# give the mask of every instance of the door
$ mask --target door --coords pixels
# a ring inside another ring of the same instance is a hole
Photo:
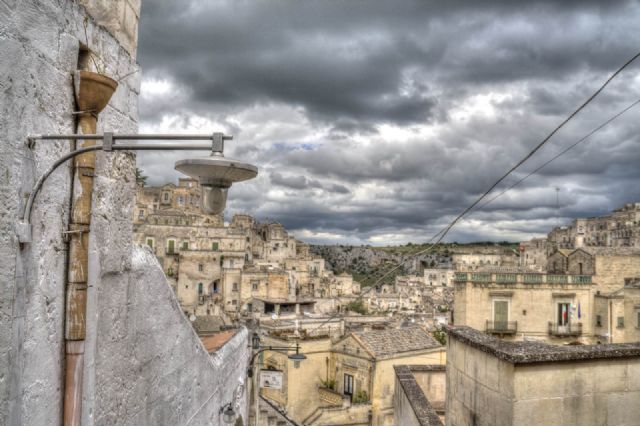
[[[354,378],[352,375],[348,374],[344,374],[344,389],[343,394],[349,396],[351,401],[352,400],[354,392]]]
[[[557,306],[558,307],[557,311],[557,319],[558,327],[565,327],[569,325],[570,317],[569,313],[570,311],[570,303],[558,303]]]
[[[507,330],[508,312],[508,301],[504,300],[495,300],[494,303],[494,330]]]

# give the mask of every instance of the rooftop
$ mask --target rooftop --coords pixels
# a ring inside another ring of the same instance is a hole
[[[470,346],[492,355],[504,361],[514,364],[525,364],[572,361],[608,359],[632,357],[640,357],[640,342],[630,343],[591,345],[555,345],[539,342],[517,342],[505,341],[466,326],[456,327],[444,326],[450,337],[463,342]]]
[[[430,336],[428,332],[419,327],[410,327],[408,328],[396,329],[374,330],[366,332],[354,332],[353,335],[370,353],[377,357],[397,354],[400,353],[435,348],[442,346]]]
[[[217,333],[212,335],[206,336],[201,337],[201,340],[207,352],[211,354],[216,352],[230,340],[238,332],[238,328]]]

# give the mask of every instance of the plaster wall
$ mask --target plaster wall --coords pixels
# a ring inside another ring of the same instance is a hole
[[[63,318],[67,247],[62,238],[62,231],[66,230],[69,216],[70,172],[68,163],[59,167],[45,183],[35,202],[32,218],[33,242],[21,248],[13,230],[27,196],[36,180],[55,160],[70,150],[70,141],[39,142],[30,150],[24,145],[28,134],[75,133],[75,104],[72,87],[72,72],[77,69],[80,43],[87,45],[103,59],[107,75],[122,77],[138,69],[135,59],[102,24],[101,18],[89,13],[77,2],[68,0],[3,0],[0,4],[0,84],[3,95],[0,100],[0,263],[0,424],[10,425],[39,425],[59,422],[62,415]],[[100,115],[99,128],[119,132],[128,132],[137,128],[137,98],[139,90],[139,74],[132,74],[122,80],[108,107]],[[87,17],[86,32],[83,23]]]
[[[628,359],[626,360],[601,360],[590,362],[556,363],[537,365],[519,365],[515,368],[514,383],[513,424],[541,425],[558,424],[592,425],[635,425],[640,417],[640,359]]]
[[[568,340],[577,340],[573,337],[561,338],[550,336],[548,332],[548,322],[557,322],[557,303],[564,302],[573,304],[576,308],[572,321],[582,323],[582,335],[577,338],[587,340],[592,339],[594,332],[595,318],[594,309],[593,286],[589,284],[519,284],[515,285],[503,284],[486,284],[460,283],[455,286],[454,309],[454,320],[456,325],[465,325],[485,332],[487,321],[493,321],[493,306],[494,300],[504,300],[508,302],[508,321],[517,321],[517,333],[504,338],[522,340],[525,336],[556,343],[561,343]],[[580,305],[581,317],[577,317],[577,305]]]
[[[447,351],[446,398],[446,425],[457,426],[471,425],[480,426],[506,426],[523,423],[514,423],[514,408],[512,404],[514,397],[514,366],[493,356],[460,342],[449,337]]]

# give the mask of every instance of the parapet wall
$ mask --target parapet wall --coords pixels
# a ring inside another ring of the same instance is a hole
[[[539,425],[564,424],[569,419],[576,424],[587,425],[637,424],[640,410],[640,343],[626,344],[559,346],[533,342],[505,342],[467,327],[448,327],[447,398],[446,425]]]

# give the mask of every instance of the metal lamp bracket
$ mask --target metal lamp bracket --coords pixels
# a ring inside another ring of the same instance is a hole
[[[30,218],[33,203],[44,182],[59,166],[75,156],[88,152],[101,150],[107,152],[119,150],[135,151],[142,150],[152,150],[156,151],[169,150],[194,150],[211,151],[213,155],[223,155],[224,141],[233,139],[233,137],[218,133],[206,135],[156,134],[126,134],[120,135],[105,131],[102,135],[98,134],[44,135],[36,135],[28,136],[25,144],[28,149],[33,149],[37,140],[100,140],[102,144],[80,148],[65,154],[54,162],[39,178],[29,196],[20,219],[14,225],[14,231],[20,243],[30,243],[32,239],[32,232]],[[197,144],[168,144],[118,143],[119,140],[138,141],[158,141],[162,140],[179,141],[210,141],[209,145]],[[67,231],[63,233],[63,238],[67,238],[71,232],[85,232],[81,231]]]

